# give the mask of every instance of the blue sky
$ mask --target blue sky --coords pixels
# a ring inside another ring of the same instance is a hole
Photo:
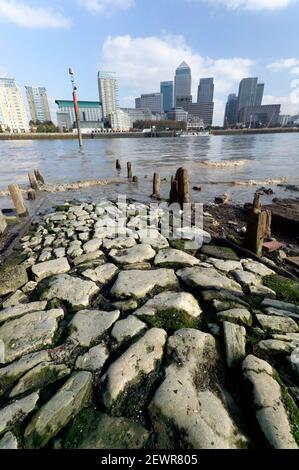
[[[0,0],[0,74],[15,77],[22,88],[26,85],[46,86],[51,103],[51,109],[55,110],[54,100],[71,98],[71,91],[68,75],[69,65],[75,69],[80,99],[98,99],[96,75],[99,69],[108,69],[116,72],[119,79],[121,104],[126,107],[134,104],[133,99],[142,92],[158,91],[160,81],[172,79],[177,65],[184,59],[192,68],[194,99],[200,77],[215,76],[215,124],[223,122],[223,111],[227,94],[238,91],[238,83],[243,76],[258,76],[266,83],[264,103],[281,102],[283,112],[294,114],[299,112],[299,57],[298,40],[299,0],[51,0]]]

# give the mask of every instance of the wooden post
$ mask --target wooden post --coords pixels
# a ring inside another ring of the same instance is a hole
[[[178,182],[172,175],[171,180],[171,185],[169,201],[170,204],[179,202],[178,201]]]
[[[258,192],[256,192],[254,197],[253,206],[253,211],[259,211],[261,210],[260,193]]]
[[[134,176],[132,181],[134,182],[132,183],[138,183],[138,177],[136,176]]]
[[[116,163],[116,168],[117,170],[121,170],[121,165],[119,160],[117,158]]]
[[[28,190],[27,194],[28,200],[32,200],[31,201],[36,199],[36,192],[35,190],[31,188],[32,189]]]
[[[182,167],[178,169],[177,173],[176,178],[178,182],[178,201],[181,206],[185,203],[190,203],[189,186],[188,170]]]
[[[265,237],[267,239],[271,237],[271,229],[272,215],[271,211],[265,210],[262,209],[260,201],[260,194],[256,192],[253,203],[253,208],[249,216],[247,226],[245,241],[245,247],[253,252],[258,256],[262,255],[264,241]]]
[[[8,188],[10,193],[17,213],[20,216],[26,216],[28,212],[27,211],[22,194],[18,185],[16,184],[12,184],[8,186]]]
[[[132,167],[131,162],[127,162],[127,167],[128,179],[130,179],[131,181],[132,177]]]
[[[152,197],[159,198],[160,198],[160,177],[159,173],[154,173],[153,178],[153,190]]]
[[[28,173],[28,176],[31,188],[35,190],[39,190],[39,186],[36,178],[34,174],[32,173]]]
[[[35,175],[37,181],[42,184],[45,184],[45,180],[41,173],[39,169],[35,169],[34,171],[34,175]]]
[[[5,230],[7,226],[6,220],[5,217],[2,212],[0,208],[0,234],[2,234]]]

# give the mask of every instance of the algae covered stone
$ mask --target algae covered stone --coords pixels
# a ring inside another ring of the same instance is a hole
[[[161,327],[167,329],[175,330],[185,327],[197,326],[199,318],[202,312],[200,307],[197,301],[192,294],[185,292],[162,292],[162,293],[149,300],[140,308],[133,313],[152,326]]]
[[[86,370],[92,372],[100,372],[109,356],[109,352],[105,343],[102,343],[93,347],[88,351],[84,354],[79,356],[76,361],[75,368],[78,370]]]
[[[69,264],[67,258],[60,258],[56,259],[37,264],[36,264],[32,267],[32,271],[34,275],[36,280],[39,281],[47,277],[68,272],[71,269]]]
[[[199,260],[193,256],[183,251],[171,248],[165,248],[167,249],[160,250],[156,256],[154,262],[155,265],[161,267],[169,267],[180,268],[198,265],[201,264]]]
[[[118,319],[120,315],[120,311],[118,310],[113,311],[87,310],[82,310],[75,315],[70,324],[70,337],[79,342],[80,346],[89,347],[98,341],[110,328]]]
[[[26,417],[36,408],[37,403],[39,399],[39,395],[36,391],[34,393],[13,402],[0,410],[0,435],[7,430],[11,429],[15,425],[23,422]]]
[[[151,260],[155,257],[156,253],[149,244],[137,244],[128,249],[120,250],[112,249],[109,253],[110,258],[115,262],[122,265],[140,263]]]
[[[243,295],[243,293],[240,285],[236,282],[226,276],[219,273],[216,269],[212,268],[204,268],[195,266],[191,268],[186,268],[182,270],[177,271],[178,277],[187,284],[193,287],[201,289],[211,289],[220,290],[222,289],[236,295]]]
[[[73,374],[69,379],[49,401],[39,409],[30,422],[27,427],[24,434],[25,444],[27,448],[42,448],[81,411],[81,409],[89,403],[91,395],[92,385],[92,373],[83,371]]]
[[[112,363],[103,379],[104,385],[103,402],[108,409],[112,408],[121,395],[125,393],[130,386],[135,385],[156,369],[157,365],[162,358],[167,335],[163,329],[153,328],[144,333],[146,334],[127,349],[116,361]]]
[[[246,329],[242,326],[229,322],[225,321],[223,324],[226,353],[226,357],[227,363],[230,368],[238,367],[243,360],[246,354]]]
[[[119,344],[127,340],[132,338],[137,335],[142,331],[147,328],[147,325],[136,317],[135,315],[131,315],[126,318],[122,320],[117,321],[114,326],[112,330],[111,335]]]
[[[14,292],[18,289],[25,285],[28,281],[27,271],[24,266],[18,265],[20,266],[8,266],[0,270],[0,297]]]

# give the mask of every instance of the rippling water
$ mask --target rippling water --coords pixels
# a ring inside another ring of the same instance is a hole
[[[168,195],[170,177],[180,165],[184,165],[189,169],[191,189],[193,185],[202,185],[201,193],[192,191],[192,199],[199,201],[213,200],[216,194],[227,192],[236,203],[250,200],[257,187],[231,186],[230,181],[262,180],[286,177],[289,184],[299,184],[299,133],[297,134],[285,134],[194,137],[183,138],[131,139],[84,140],[84,153],[78,152],[77,141],[0,141],[0,160],[1,164],[0,189],[4,189],[11,183],[27,184],[27,173],[39,167],[48,182],[72,182],[80,180],[98,178],[114,178],[118,176],[115,167],[115,160],[120,159],[123,169],[121,175],[125,176],[127,160],[132,162],[134,174],[139,176],[139,185],[99,188],[91,191],[99,194],[105,192],[109,195],[125,191],[131,196],[142,198],[151,195],[152,173],[157,170],[166,181],[162,181],[161,192],[164,197]],[[243,166],[231,168],[215,168],[201,165],[203,160],[219,161],[234,160],[247,160]],[[282,188],[274,187],[275,195],[279,197],[299,196],[299,193],[290,193]]]

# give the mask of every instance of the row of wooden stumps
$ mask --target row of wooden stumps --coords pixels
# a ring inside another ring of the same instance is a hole
[[[138,183],[138,178],[137,176],[133,176],[132,169],[132,164],[131,162],[127,162],[127,175],[128,179],[134,183]],[[121,171],[121,165],[119,160],[116,160],[116,169],[119,171]]]
[[[23,217],[27,215],[28,213],[24,200],[22,192],[17,184],[12,184],[8,186],[9,191],[15,207],[16,212],[18,216]],[[30,184],[30,188],[27,193],[28,200],[36,200],[36,193],[40,190],[40,186],[46,183],[39,169],[35,169],[33,173],[28,173],[29,182]]]
[[[272,215],[271,211],[263,209],[262,208],[260,200],[260,194],[257,192],[254,197],[253,206],[248,218],[245,241],[245,247],[256,254],[258,256],[262,256],[264,240],[271,238],[271,233]]]

